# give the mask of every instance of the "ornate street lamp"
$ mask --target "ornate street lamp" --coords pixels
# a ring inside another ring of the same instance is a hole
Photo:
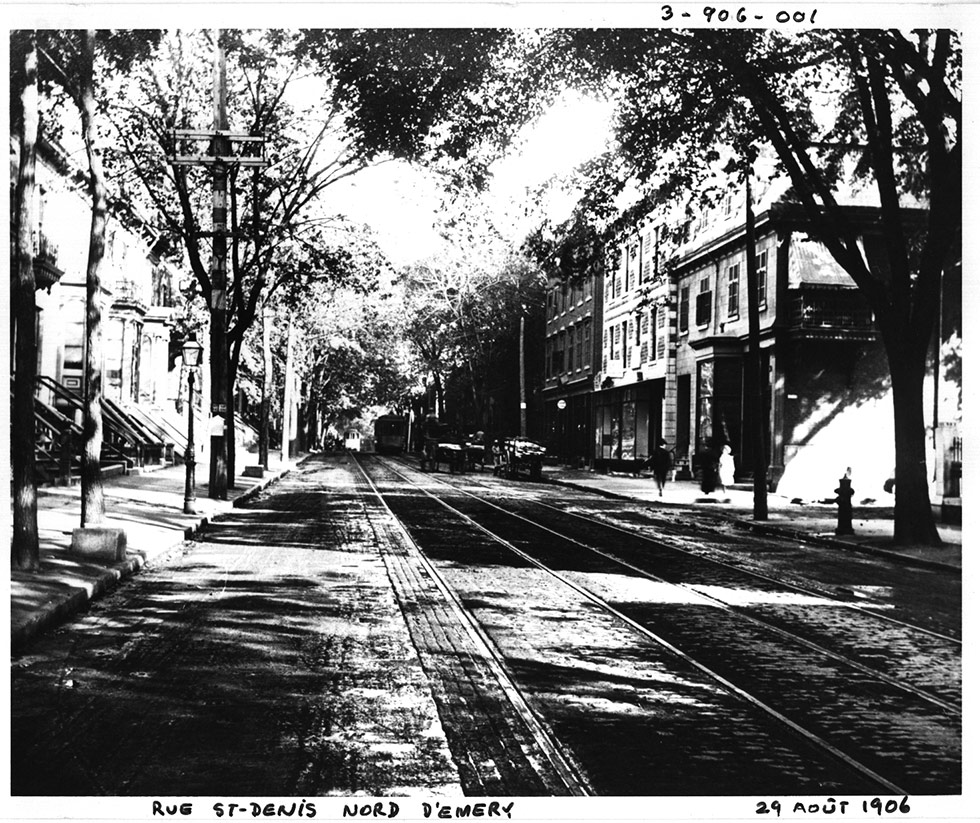
[[[203,348],[201,344],[196,340],[196,335],[192,333],[184,343],[182,347],[183,361],[188,370],[188,434],[185,455],[186,476],[185,481],[184,514],[195,514],[194,502],[196,498],[195,485],[194,422],[193,408],[195,368],[199,365]]]

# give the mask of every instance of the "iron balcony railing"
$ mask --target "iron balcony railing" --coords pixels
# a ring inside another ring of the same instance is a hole
[[[851,332],[874,333],[875,329],[872,311],[863,295],[856,289],[838,289],[830,290],[801,288],[790,291],[789,312],[789,327],[804,330],[845,331]]]

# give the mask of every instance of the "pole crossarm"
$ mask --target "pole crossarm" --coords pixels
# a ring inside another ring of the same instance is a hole
[[[259,158],[235,155],[227,156],[199,155],[181,155],[177,156],[168,156],[167,160],[172,165],[213,165],[217,164],[230,165],[236,165],[244,167],[258,167],[263,168],[268,166],[268,161],[263,158]]]
[[[213,149],[208,153],[191,153],[183,154],[175,153],[167,157],[167,162],[174,166],[187,166],[191,165],[210,166],[218,165],[263,168],[269,165],[265,154],[266,138],[262,135],[239,133],[220,129],[210,130],[174,129],[170,132],[176,147],[180,141],[209,141],[214,147],[220,139],[229,150],[235,144],[245,144],[258,148],[258,154],[217,154]]]

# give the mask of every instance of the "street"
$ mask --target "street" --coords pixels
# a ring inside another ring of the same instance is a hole
[[[642,507],[548,484],[507,481],[482,472],[459,475],[421,473],[416,461],[345,454],[315,457],[232,514],[219,518],[178,556],[128,582],[71,623],[38,639],[13,660],[11,730],[13,795],[445,795],[544,795],[949,794],[961,791],[960,576],[740,531],[712,512]]]

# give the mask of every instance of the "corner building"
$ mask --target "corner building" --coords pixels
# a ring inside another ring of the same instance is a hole
[[[749,348],[749,311],[758,311],[769,488],[785,496],[810,500],[831,497],[838,480],[849,467],[858,499],[890,500],[889,480],[894,474],[894,424],[888,364],[869,306],[861,293],[820,242],[808,240],[804,215],[785,188],[773,187],[754,203],[756,292],[747,293],[745,195],[733,191],[713,210],[687,225],[683,244],[668,246],[666,233],[649,217],[611,246],[593,321],[601,330],[592,389],[594,415],[591,463],[597,471],[636,471],[662,436],[672,448],[679,477],[691,477],[696,453],[726,441],[732,446],[738,476],[747,480],[753,461],[744,384]],[[934,424],[926,434],[936,445],[929,471],[937,500],[959,496],[957,454],[960,419],[959,353],[948,346],[954,322],[941,321],[942,356],[935,359],[925,389],[926,419]],[[849,215],[873,237],[878,216],[876,208],[852,204]],[[959,294],[959,264],[950,271],[944,293]],[[922,218],[922,209],[907,209],[909,222]]]

